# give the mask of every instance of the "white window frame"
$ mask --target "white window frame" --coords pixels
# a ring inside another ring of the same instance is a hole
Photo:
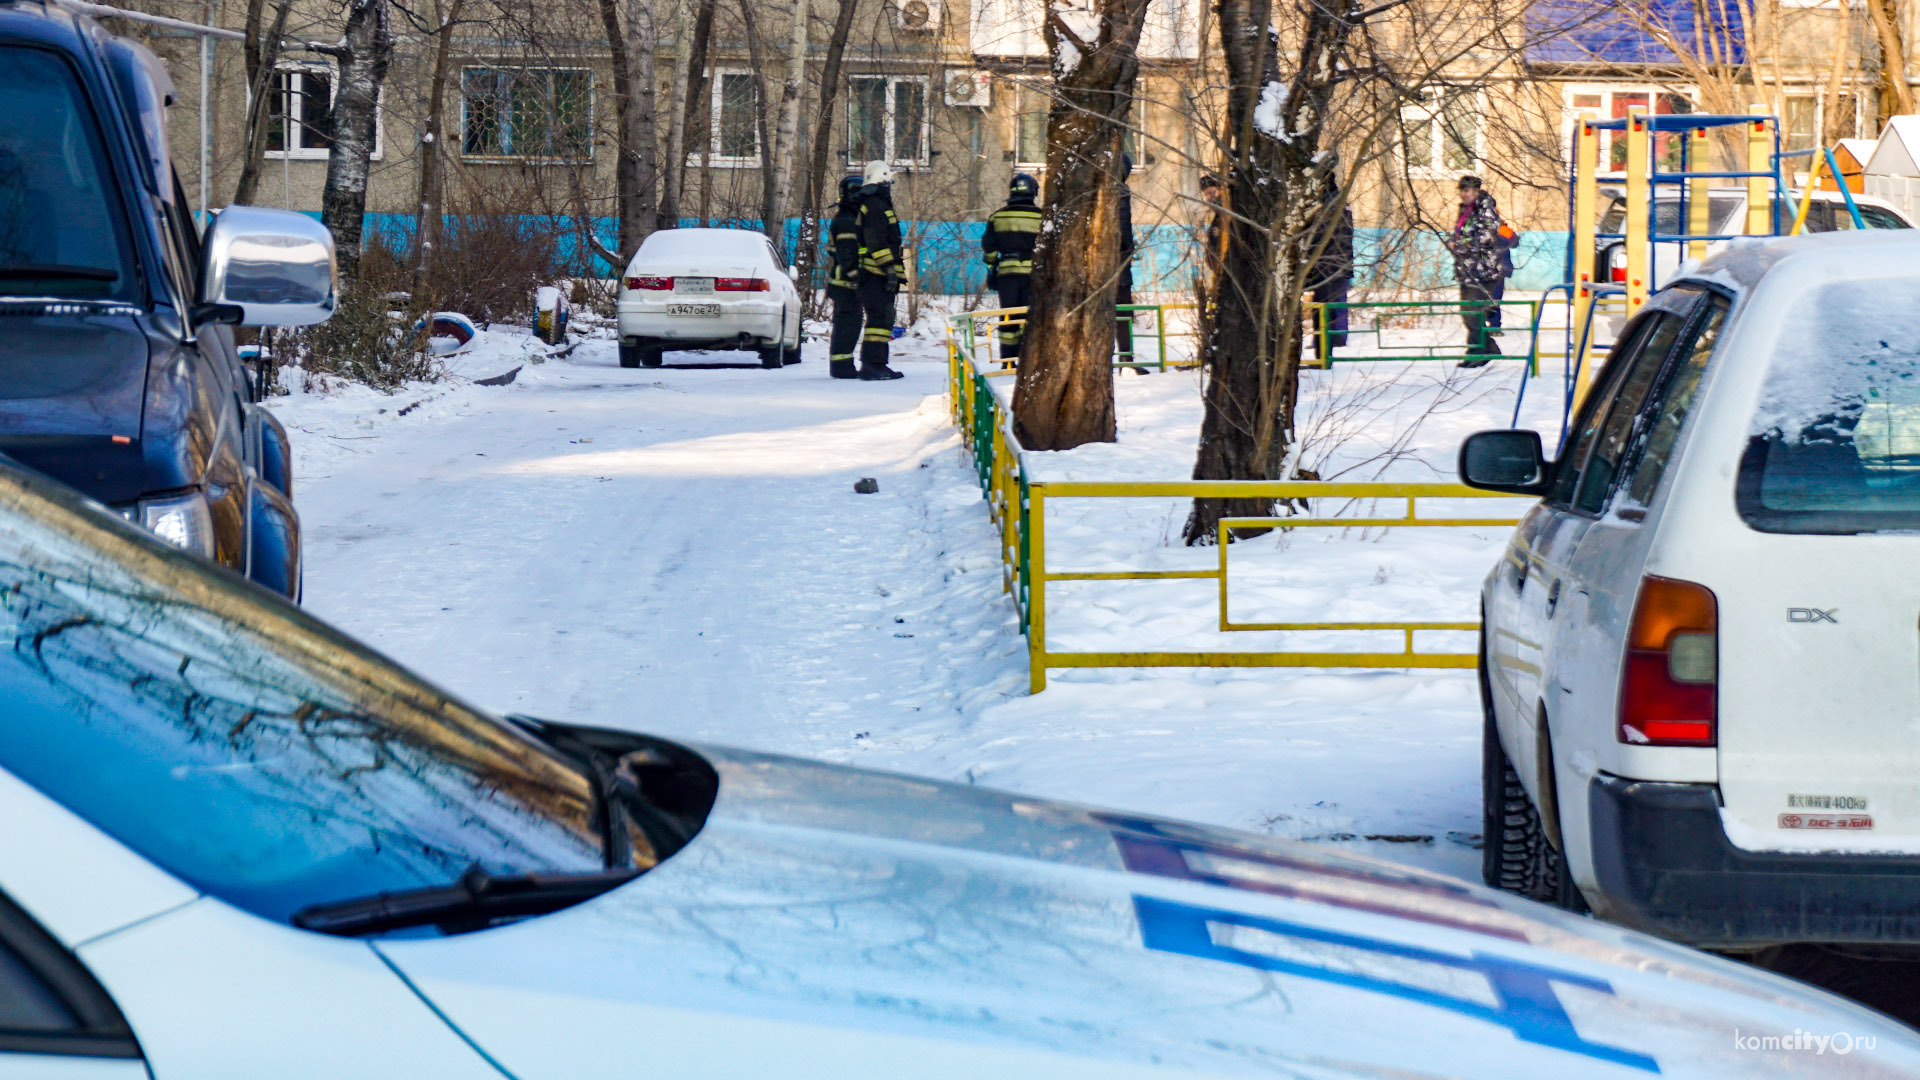
[[[1010,80],[1013,93],[1009,95],[1012,105],[1009,127],[1009,154],[1017,171],[1040,174],[1045,172],[1047,166],[1044,158],[1038,162],[1022,160],[1020,155],[1021,141],[1022,106],[1027,95],[1033,94],[1050,101],[1050,97],[1045,88],[1047,84],[1043,80],[1025,79]],[[1043,128],[1043,155],[1045,137]]]
[[[303,78],[307,72],[325,72],[329,77],[329,109],[337,97],[339,86],[337,66],[329,61],[284,61],[275,65],[274,74]],[[286,149],[262,151],[267,160],[307,160],[326,161],[330,156],[330,148],[291,147]],[[375,137],[371,160],[379,161],[383,157],[384,143],[383,130],[384,88],[375,105]],[[300,104],[300,116],[294,123],[305,123],[305,97],[289,97]],[[251,102],[251,88],[247,97]]]
[[[850,167],[865,163],[854,158],[852,134],[853,85],[856,80],[885,80],[886,88],[884,103],[886,158],[891,165],[909,169],[930,167],[933,95],[932,80],[924,75],[900,75],[882,72],[856,72],[848,75],[847,99],[848,135],[846,150]],[[920,144],[912,154],[902,154],[894,143],[899,85],[909,83],[920,86],[922,97]]]
[[[714,167],[727,168],[756,168],[761,165],[764,148],[761,144],[761,133],[757,119],[759,83],[750,69],[715,67],[708,89],[709,103],[709,151],[706,161]],[[722,115],[723,89],[725,77],[730,75],[747,77],[751,92],[755,99],[753,123],[750,124],[755,150],[751,156],[731,156],[722,154]],[[698,167],[702,162],[701,156],[697,151],[689,155],[688,165]]]
[[[1583,83],[1569,84],[1563,87],[1562,152],[1565,165],[1570,169],[1574,128],[1582,112],[1592,112],[1597,120],[1613,120],[1612,111],[1613,94],[1644,96],[1651,113],[1660,97],[1668,95],[1686,99],[1697,110],[1699,103],[1697,88],[1685,84],[1622,83]],[[1619,133],[1604,131],[1598,132],[1597,173],[1602,176],[1618,177],[1623,175],[1624,169],[1616,170],[1611,163],[1612,138]],[[1575,107],[1576,95],[1598,95],[1602,101],[1598,107]]]
[[[1401,140],[1397,140],[1397,151],[1407,175],[1418,178],[1441,179],[1482,171],[1485,160],[1486,124],[1483,119],[1486,114],[1485,94],[1479,90],[1436,85],[1420,89],[1423,96],[1429,91],[1440,91],[1444,96],[1439,100],[1403,104],[1400,109]],[[1470,110],[1476,119],[1469,161],[1464,167],[1446,163],[1447,139],[1445,125],[1446,92],[1457,89],[1470,100]],[[1429,141],[1424,159],[1416,163],[1408,158],[1405,134],[1411,126],[1422,122],[1429,123]]]
[[[597,93],[592,69],[584,66],[536,65],[504,59],[495,60],[476,58],[459,66],[457,72],[459,103],[455,130],[451,133],[459,157],[465,162],[479,164],[526,163],[586,163],[594,160],[594,119],[597,108]],[[468,100],[466,74],[471,71],[551,74],[573,72],[584,76],[587,93],[586,139],[583,152],[577,155],[525,154],[514,152],[499,154],[466,151]]]
[[[1786,102],[1788,98],[1811,99],[1813,106],[1813,149],[1822,148],[1820,137],[1826,126],[1825,112],[1827,95],[1825,86],[1810,84],[1788,84],[1775,87],[1782,102],[1781,117],[1784,129],[1780,132],[1782,149],[1795,149],[1791,144],[1792,133],[1784,128],[1787,113]],[[1841,87],[1841,97],[1851,98],[1854,112],[1851,126],[1856,135],[1840,137],[1859,137],[1857,133],[1861,131],[1865,97],[1873,88],[1862,84],[1849,83]],[[1792,171],[1804,172],[1811,168],[1812,158],[1804,157],[1789,159]]]

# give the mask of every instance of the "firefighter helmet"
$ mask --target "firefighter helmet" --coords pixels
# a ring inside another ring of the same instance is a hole
[[[1009,197],[1016,199],[1036,199],[1039,193],[1039,186],[1037,181],[1032,175],[1025,173],[1018,173],[1012,177],[1009,187]]]

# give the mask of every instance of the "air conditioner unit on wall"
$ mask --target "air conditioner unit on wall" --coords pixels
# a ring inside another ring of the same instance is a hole
[[[930,33],[938,30],[941,19],[941,0],[893,0],[896,27],[904,31]]]
[[[944,102],[948,107],[969,107],[988,108],[991,103],[991,76],[989,72],[965,69],[948,69],[945,74]]]

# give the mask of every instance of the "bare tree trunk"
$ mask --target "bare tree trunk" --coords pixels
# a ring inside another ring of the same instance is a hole
[[[657,141],[654,119],[656,92],[654,87],[657,40],[653,0],[600,0],[600,15],[608,39],[618,126],[616,167],[617,247],[622,256],[631,254],[654,228],[659,195]],[[624,31],[620,8],[625,7]]]
[[[800,233],[796,261],[804,291],[810,307],[820,284],[816,280],[820,249],[820,221],[825,211],[827,166],[831,145],[832,125],[844,56],[857,0],[839,0],[834,25],[828,42],[820,80],[820,100],[815,124],[801,215]]]
[[[386,0],[353,0],[340,44],[325,46],[312,44],[308,47],[335,58],[338,68],[338,85],[330,118],[332,142],[322,202],[322,221],[334,235],[343,291],[356,279],[363,247],[363,230],[371,156],[375,141],[377,102],[391,63],[394,39]]]
[[[805,79],[806,52],[809,39],[810,7],[808,0],[794,0],[789,31],[788,51],[771,160],[763,162],[763,167],[772,169],[770,212],[762,221],[766,232],[777,248],[785,249],[784,223],[792,198],[793,179]]]
[[[1045,211],[1035,256],[1032,293],[1013,401],[1016,433],[1027,448],[1052,450],[1116,439],[1111,366],[1115,326],[1114,291],[1121,270],[1119,208],[1126,177],[1122,162],[1122,138],[1130,115],[1139,65],[1137,53],[1149,0],[1098,0],[1099,29],[1092,43],[1079,38],[1055,9],[1048,14],[1044,30],[1055,78],[1049,119]]]
[[[682,59],[681,77],[675,80],[675,94],[681,97],[680,107],[670,118],[668,161],[659,214],[663,228],[677,227],[683,212],[687,149],[686,140],[706,99],[706,70],[716,0],[695,0],[696,6],[691,34],[685,37],[686,52]]]
[[[1892,115],[1909,114],[1915,110],[1914,95],[1907,79],[1906,58],[1897,0],[1865,0],[1881,45],[1881,64],[1879,114],[1882,119]]]
[[[774,205],[774,122],[771,112],[771,98],[767,91],[766,62],[755,16],[756,0],[741,0],[740,8],[748,45],[754,97],[753,103],[760,161],[758,172],[761,190],[760,215],[763,234],[773,237],[773,219],[777,211]]]
[[[1341,207],[1325,198],[1329,176],[1314,165],[1332,92],[1343,75],[1342,54],[1352,31],[1365,17],[1347,0],[1338,9],[1313,5],[1301,8],[1305,24],[1297,65],[1290,80],[1283,80],[1276,64],[1272,0],[1216,0],[1229,84],[1227,102],[1231,153],[1228,171],[1227,246],[1209,338],[1204,344],[1207,375],[1204,418],[1193,478],[1204,480],[1281,479],[1292,437],[1301,346],[1300,299],[1327,213],[1338,215]],[[1221,517],[1269,515],[1273,500],[1196,498],[1183,534],[1188,545],[1213,542]]]
[[[249,0],[246,18],[246,40],[243,45],[249,98],[246,111],[241,169],[232,203],[238,205],[249,205],[256,196],[266,148],[268,123],[270,119],[269,96],[272,89],[272,76],[280,55],[284,30],[292,0],[284,0],[276,6],[271,28],[263,34],[260,26],[265,0]],[[290,140],[294,133],[288,120],[284,137]]]
[[[443,205],[442,164],[444,160],[444,129],[443,118],[454,27],[458,24],[464,0],[452,0],[445,8],[436,0],[434,7],[437,37],[420,153],[421,157],[415,199],[419,215],[416,227],[416,251],[412,290],[417,300],[427,294],[432,278],[435,259],[443,231]]]

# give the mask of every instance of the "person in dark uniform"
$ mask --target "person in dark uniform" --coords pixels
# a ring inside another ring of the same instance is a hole
[[[1342,305],[1347,304],[1354,273],[1354,215],[1345,202],[1337,183],[1329,183],[1324,199],[1323,218],[1331,229],[1320,255],[1309,272],[1310,298],[1317,304],[1341,305],[1330,308],[1315,308],[1313,315],[1313,332],[1310,345],[1323,364],[1330,362],[1330,350],[1346,346],[1349,332],[1349,309]]]
[[[1036,202],[1039,191],[1038,182],[1030,174],[1020,173],[1011,178],[1007,203],[989,216],[982,238],[983,257],[988,267],[988,285],[996,290],[1002,308],[1026,307],[1030,302],[1033,262],[1042,216]],[[997,329],[1002,361],[1016,361],[1021,353],[1024,321],[1001,322]]]
[[[1121,183],[1117,214],[1122,265],[1116,283],[1114,303],[1118,306],[1134,304],[1132,264],[1135,252],[1135,243],[1131,207],[1130,175],[1133,169],[1133,161],[1130,154],[1123,153],[1121,160]],[[1116,312],[1116,342],[1119,362],[1125,363],[1135,360],[1133,346],[1134,312]],[[1133,369],[1142,373],[1146,369]]]
[[[903,269],[902,235],[891,199],[892,168],[883,160],[874,160],[866,165],[855,214],[855,223],[861,245],[860,273],[857,289],[864,317],[858,378],[869,381],[898,379],[904,374],[887,366],[896,311],[896,300]]]
[[[860,270],[860,241],[856,217],[863,180],[860,176],[848,175],[840,183],[840,198],[828,229],[830,268],[827,281],[827,292],[832,312],[832,326],[830,340],[830,377],[838,379],[856,379],[855,349],[863,327],[863,314],[857,287]]]

